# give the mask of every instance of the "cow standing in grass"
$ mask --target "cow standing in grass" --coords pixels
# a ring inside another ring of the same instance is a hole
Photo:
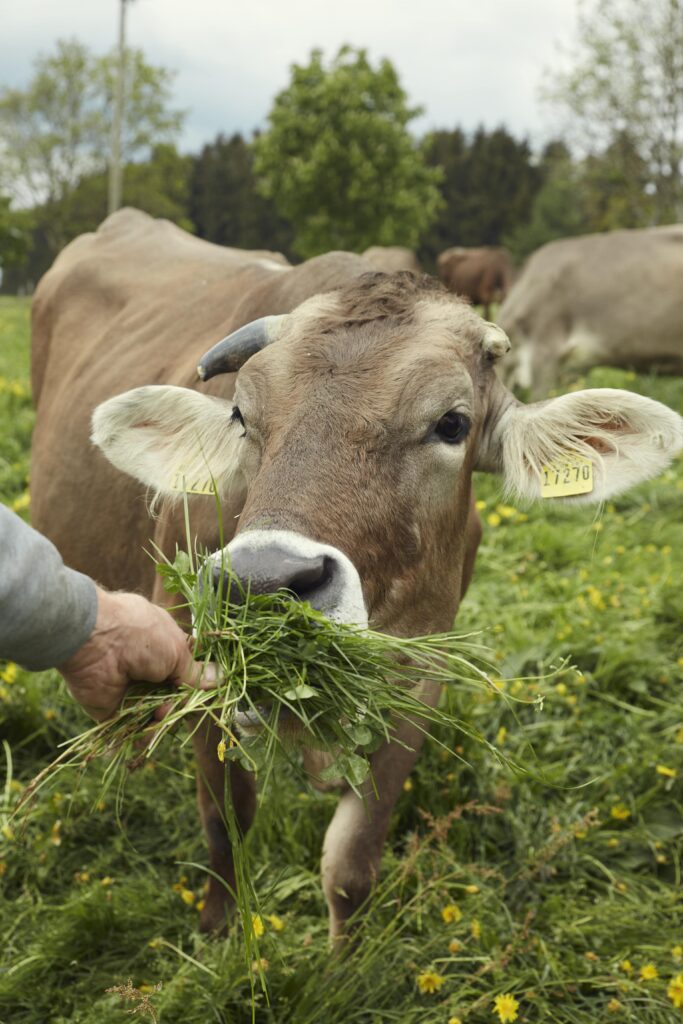
[[[472,474],[475,469],[500,473],[510,491],[527,500],[539,497],[543,468],[580,455],[592,465],[593,489],[572,501],[601,501],[663,470],[683,441],[680,417],[657,402],[616,390],[583,391],[527,407],[519,404],[496,377],[495,362],[510,346],[504,333],[428,277],[368,273],[363,258],[336,252],[291,268],[270,254],[221,249],[129,209],[110,217],[95,234],[79,238],[64,251],[38,288],[34,309],[33,379],[37,408],[32,477],[34,523],[56,543],[68,563],[105,583],[167,600],[146,551],[152,541],[170,556],[186,543],[177,480],[215,480],[221,497],[224,533],[232,566],[258,592],[287,588],[336,619],[365,622],[394,635],[408,636],[449,629],[472,574],[481,527],[473,502]],[[374,786],[366,784],[363,797],[344,791],[323,843],[323,879],[335,937],[367,897],[376,876],[392,809],[424,740],[421,732],[404,721],[397,726],[399,743],[386,744],[372,755]],[[234,880],[232,856],[221,813],[225,784],[230,784],[241,827],[248,829],[255,809],[254,778],[235,763],[223,766],[215,756],[219,736],[211,724],[194,736],[200,809],[213,871],[200,925],[207,930],[223,927]],[[191,497],[191,519],[200,546],[217,550],[220,532],[212,497]],[[149,488],[164,500],[157,520],[148,516]],[[438,687],[423,687],[422,699],[434,705]]]

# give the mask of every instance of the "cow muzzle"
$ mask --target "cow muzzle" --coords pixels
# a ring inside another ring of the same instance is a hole
[[[214,588],[232,603],[242,603],[245,593],[266,594],[284,591],[296,599],[306,601],[332,621],[367,628],[367,616],[359,574],[350,559],[337,548],[320,543],[293,531],[257,529],[240,534],[223,550],[212,555]],[[236,722],[244,732],[258,726],[248,713],[239,713]],[[229,566],[230,576],[225,570]]]

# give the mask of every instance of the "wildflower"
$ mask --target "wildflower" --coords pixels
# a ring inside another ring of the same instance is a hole
[[[470,928],[471,934],[473,939],[479,940],[481,933],[481,926],[478,920],[474,919],[471,923]]]
[[[266,920],[270,925],[273,930],[277,932],[281,932],[285,928],[284,921],[276,914],[271,914],[266,916]]]
[[[517,1011],[519,1004],[513,995],[504,994],[496,996],[494,1002],[494,1010],[498,1015],[501,1024],[507,1024],[516,1020],[518,1015]]]
[[[462,912],[458,906],[454,904],[449,904],[441,910],[443,921],[447,924],[456,923],[460,921],[462,917]]]
[[[631,961],[627,959],[621,961],[619,965],[620,970],[624,973],[630,975],[633,971],[633,967]]]
[[[18,668],[16,664],[12,662],[8,662],[5,667],[0,673],[0,679],[4,682],[9,685],[13,684],[17,678]]]
[[[53,824],[51,828],[50,841],[53,845],[57,846],[61,845],[62,840],[61,837],[61,820],[57,819]]]
[[[111,876],[106,876],[101,879],[100,883],[103,887],[107,888],[114,884],[114,880]]]
[[[592,962],[595,962],[599,960],[599,956],[595,953],[591,951],[589,951],[584,954],[586,959]]]
[[[671,955],[674,962],[680,962],[683,958],[683,946],[679,945],[675,945],[671,950]]]
[[[253,933],[256,938],[260,938],[265,932],[265,927],[263,923],[263,920],[260,915],[252,915],[252,927]]]
[[[418,975],[416,980],[418,988],[422,994],[431,994],[440,990],[446,980],[443,976],[432,970],[427,970]]]
[[[465,886],[465,892],[472,895],[476,894],[480,892],[479,886],[472,884]]]
[[[658,976],[658,971],[655,965],[651,963],[649,963],[642,966],[639,973],[641,980],[646,981],[655,980]]]
[[[656,772],[660,775],[669,778],[676,778],[677,773],[676,769],[660,764],[656,765]]]
[[[497,732],[495,741],[496,745],[502,746],[505,742],[507,734],[507,730],[505,726],[501,726]]]
[[[461,948],[461,943],[457,939],[453,939],[448,943],[448,948],[449,952],[453,955],[457,953]]]
[[[194,892],[192,890],[185,888],[181,888],[179,894],[184,903],[188,906],[192,906],[195,902],[196,897]]]
[[[83,884],[87,883],[90,879],[90,873],[85,870],[76,872],[75,871],[74,878],[76,882]]]
[[[623,821],[627,820],[631,815],[630,811],[623,803],[619,802],[612,807],[610,813],[612,818],[616,820]]]
[[[148,942],[148,947],[155,950],[163,947],[164,941],[161,937],[156,937]]]
[[[617,1013],[621,1011],[623,1007],[622,1003],[616,998],[612,998],[607,1005],[607,1010],[611,1013]]]
[[[508,519],[512,518],[517,515],[517,509],[513,507],[501,504],[496,506],[496,511],[503,519]]]
[[[617,838],[613,837],[608,840],[608,847],[613,848],[617,848],[620,844],[620,840]]]
[[[567,687],[565,683],[561,682],[555,686],[555,690],[558,695],[562,697],[566,696],[567,692]]]
[[[476,504],[476,509],[479,511],[483,511],[487,506],[487,502],[483,500],[477,500],[475,504]]]
[[[487,521],[488,525],[495,528],[499,526],[502,522],[501,517],[497,512],[491,512],[487,517]]]
[[[261,958],[253,961],[251,965],[251,968],[254,973],[258,973],[260,971],[264,972],[268,970],[270,965],[269,961],[265,958]]]
[[[683,974],[679,974],[671,980],[667,989],[667,994],[676,1009],[683,1009]]]
[[[30,495],[28,491],[25,491],[12,502],[12,511],[19,512],[26,511],[30,506]]]
[[[461,1018],[460,1018],[456,1016],[451,1016],[448,1020],[448,1024],[462,1024]]]
[[[225,754],[227,747],[225,740],[221,739],[217,746],[217,754],[218,760],[222,763],[224,762]]]
[[[413,784],[412,780],[408,779],[406,779],[403,784],[403,790],[406,792],[410,792],[413,788]]]

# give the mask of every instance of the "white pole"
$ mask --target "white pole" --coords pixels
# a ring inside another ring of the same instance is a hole
[[[112,126],[108,200],[108,213],[112,215],[121,205],[123,172],[121,158],[121,141],[124,105],[125,67],[125,24],[126,0],[120,0],[119,30],[118,43],[118,60]]]

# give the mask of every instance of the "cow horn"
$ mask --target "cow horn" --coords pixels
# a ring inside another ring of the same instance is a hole
[[[248,359],[263,348],[277,340],[286,319],[285,315],[267,316],[253,321],[233,332],[218,342],[200,358],[197,370],[199,376],[204,382],[217,374],[237,372]]]
[[[490,322],[485,321],[485,329],[482,340],[483,349],[487,357],[492,361],[496,360],[511,350],[511,343],[507,335],[503,329],[497,325]]]

